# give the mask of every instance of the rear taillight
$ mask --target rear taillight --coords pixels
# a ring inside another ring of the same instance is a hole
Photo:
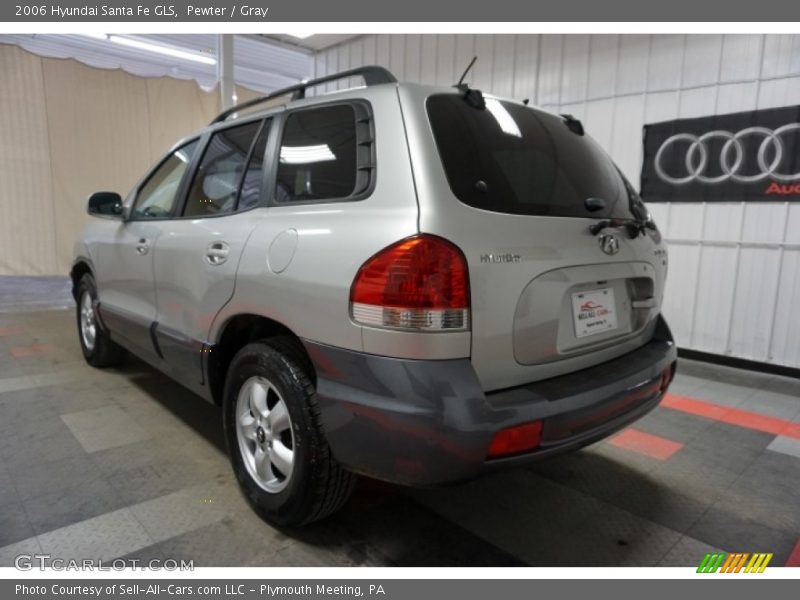
[[[424,331],[445,331],[466,330],[469,326],[469,285],[466,261],[460,250],[453,244],[436,236],[421,234],[400,241],[384,249],[365,262],[359,270],[351,287],[350,301],[351,315],[356,322],[371,326]]]

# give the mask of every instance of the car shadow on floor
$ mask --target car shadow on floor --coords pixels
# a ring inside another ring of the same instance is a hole
[[[119,372],[141,391],[148,396],[162,408],[179,419],[212,446],[221,452],[227,454],[222,423],[222,412],[220,407],[207,401],[170,378],[134,357],[128,357],[125,364],[118,368]]]
[[[352,499],[338,513],[321,522],[301,528],[278,530],[277,534],[304,549],[296,561],[323,564],[423,566],[478,566],[571,565],[656,564],[679,539],[680,533],[644,518],[680,512],[682,499],[637,468],[591,451],[583,451],[532,466],[489,476],[464,484],[440,489],[414,490],[362,478],[358,480]],[[209,403],[142,362],[133,359],[118,370],[128,381],[222,455],[227,455],[220,408]],[[630,492],[627,503],[625,489]]]
[[[459,485],[437,489],[410,489],[365,479],[361,480],[352,500],[338,514],[318,524],[290,533],[294,538],[319,549],[349,551],[355,548],[378,549],[391,564],[406,566],[653,566],[659,564],[682,538],[682,533],[666,525],[673,522],[687,528],[706,509],[667,489],[664,484],[611,458],[583,451],[567,457],[567,461],[552,459],[545,462],[550,473],[564,470],[578,487],[588,485],[583,474],[572,471],[571,462],[589,456],[597,478],[607,477],[609,485],[616,482],[621,490],[611,501],[604,500],[531,469],[517,469],[487,476]],[[685,556],[686,564],[695,564],[693,556]],[[665,523],[652,522],[648,517],[657,518]]]

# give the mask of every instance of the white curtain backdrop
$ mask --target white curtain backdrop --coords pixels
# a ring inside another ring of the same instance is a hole
[[[85,205],[88,194],[98,190],[118,191],[124,196],[151,164],[176,141],[208,123],[217,112],[218,96],[215,89],[205,93],[194,81],[181,81],[169,78],[142,78],[122,71],[92,68],[71,59],[42,58],[13,45],[0,44],[0,215],[0,274],[50,275],[68,273],[73,242],[87,218]],[[256,92],[238,87],[237,94],[241,102],[253,97]]]

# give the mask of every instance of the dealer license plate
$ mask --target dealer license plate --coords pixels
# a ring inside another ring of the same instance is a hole
[[[576,337],[581,338],[617,329],[618,325],[613,287],[581,292],[572,294],[572,306]]]

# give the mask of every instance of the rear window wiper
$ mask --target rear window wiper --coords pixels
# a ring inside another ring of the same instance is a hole
[[[635,239],[640,235],[644,235],[647,228],[654,229],[655,227],[651,221],[642,220],[633,218],[611,218],[607,219],[602,219],[596,222],[589,227],[589,231],[594,235],[599,234],[603,229],[610,228],[624,228],[630,239]]]
[[[624,227],[632,240],[644,233],[646,228],[655,229],[655,224],[650,220],[640,215],[638,211],[632,210],[635,218],[607,218],[599,220],[590,226],[589,230],[594,235],[599,234],[603,229],[611,227],[614,228]],[[585,208],[590,212],[595,212],[606,209],[607,205],[604,199],[595,197],[589,197],[584,202]]]

